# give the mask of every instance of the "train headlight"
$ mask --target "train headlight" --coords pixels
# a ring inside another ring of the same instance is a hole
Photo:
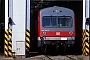
[[[56,10],[57,15],[59,12],[59,10]]]
[[[46,32],[44,30],[43,34],[46,35]]]
[[[71,35],[74,33],[71,31],[68,33]]]

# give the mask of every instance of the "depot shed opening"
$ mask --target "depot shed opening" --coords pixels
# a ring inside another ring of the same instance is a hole
[[[32,51],[36,51],[37,49],[36,50],[37,46],[37,21],[38,17],[37,14],[38,16],[37,11],[43,8],[49,7],[56,6],[64,7],[72,9],[75,13],[76,17],[76,23],[77,21],[76,28],[76,48],[75,48],[77,52],[75,53],[81,54],[82,52],[82,30],[83,16],[83,1],[59,1],[55,2],[57,1],[52,2],[54,1],[50,2],[50,4],[46,5],[44,5],[43,3],[42,8],[36,9],[32,9],[30,10],[34,13],[31,13],[31,18],[30,27],[31,25],[30,30],[31,41],[30,46],[31,46],[30,49],[33,49],[29,51],[31,52]],[[5,25],[5,0],[1,0],[0,8],[0,12],[2,12],[0,15],[0,53],[4,53],[4,33],[5,29],[3,28],[5,28],[4,23]],[[31,5],[35,7],[37,5]]]
[[[76,45],[75,47],[76,51],[77,54],[82,54],[82,30],[83,16],[83,1],[53,1],[51,2],[50,0],[49,4],[42,4],[42,7],[38,9],[36,9],[36,10],[32,8],[31,11],[32,11],[31,14],[31,25],[29,26],[31,26],[30,30],[31,28],[31,40],[32,44],[31,42],[31,48],[35,50],[36,50],[37,44],[36,41],[37,43],[37,34],[36,36],[37,32],[37,25],[38,15],[37,17],[38,14],[37,13],[40,9],[48,7],[58,6],[61,7],[65,7],[73,10],[76,16],[76,29],[75,27],[76,31],[76,41],[75,39],[76,43],[75,42]],[[30,6],[33,7],[34,7],[38,4],[34,5],[36,4],[32,5]],[[37,0],[36,3],[38,3]],[[36,47],[32,47],[35,46],[36,46]],[[46,0],[45,2],[47,2]]]

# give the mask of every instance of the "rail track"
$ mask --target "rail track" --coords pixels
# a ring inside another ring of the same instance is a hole
[[[49,51],[41,53],[35,52],[31,52],[29,57],[28,57],[24,60],[29,60],[27,59],[32,60],[89,60],[89,57],[87,56],[83,56],[80,54],[74,55],[76,54],[71,53],[73,54],[69,54],[71,51],[72,50],[67,49],[69,50],[65,52],[66,51],[61,52],[63,51],[56,52],[54,49],[53,47],[53,49],[49,49]],[[75,52],[74,49],[73,52]],[[59,53],[62,52],[61,54]],[[71,49],[73,49],[72,47]],[[21,57],[20,59],[22,59]],[[16,60],[18,60],[17,58]],[[51,52],[51,50],[52,50],[52,51]],[[67,53],[68,52],[68,55]],[[63,54],[62,55],[62,53],[63,53]]]
[[[43,55],[39,55],[37,56],[32,57],[29,59],[34,60],[89,60],[89,56],[84,56],[80,55],[74,56],[76,55],[72,55],[60,56],[62,55],[55,56]]]

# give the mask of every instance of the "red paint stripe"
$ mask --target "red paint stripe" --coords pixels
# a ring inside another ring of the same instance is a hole
[[[60,35],[56,35],[56,32],[46,32],[46,35],[45,36],[75,36],[75,34],[74,30],[72,35],[69,34],[70,31],[67,32],[60,32]],[[44,35],[42,31],[39,36],[44,36]]]
[[[40,11],[38,11],[38,36],[39,36],[41,31],[40,28]]]

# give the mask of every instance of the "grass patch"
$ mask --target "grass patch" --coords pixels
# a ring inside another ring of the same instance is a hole
[[[78,56],[77,60],[83,60],[83,58],[79,57]]]
[[[12,55],[12,58],[15,60],[16,58],[16,56],[14,55]]]

